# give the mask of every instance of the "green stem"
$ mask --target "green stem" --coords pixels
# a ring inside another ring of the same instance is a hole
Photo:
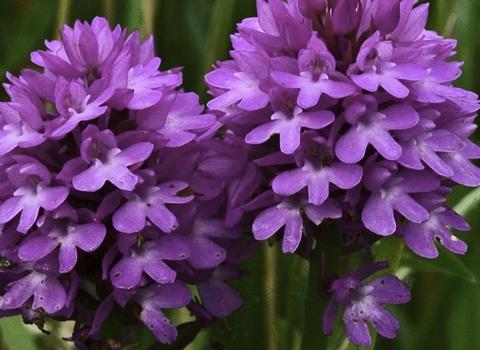
[[[115,9],[115,5],[114,0],[103,0],[102,3],[102,10],[104,14],[105,18],[107,18],[110,22],[110,23],[112,26],[115,22],[114,17]]]
[[[143,10],[141,1],[134,1],[130,2],[127,2],[127,6],[125,12],[125,23],[129,33],[137,29],[140,31],[142,29],[143,19]]]
[[[60,36],[59,31],[63,29],[64,24],[66,24],[68,20],[70,10],[71,6],[71,0],[63,0],[65,1],[61,1],[60,0],[57,14],[56,25],[56,38],[60,40]]]
[[[298,321],[299,314],[298,309],[299,304],[298,300],[299,299],[293,296],[304,295],[304,285],[307,281],[308,261],[298,256],[292,256],[293,263],[289,271],[287,288],[289,297],[286,306],[286,317],[287,325],[285,334],[287,334],[285,341],[286,343],[286,349],[297,349],[299,345],[297,335],[301,326]]]
[[[155,16],[156,10],[160,2],[156,0],[142,0],[142,6],[143,24],[140,31],[141,36],[142,40],[146,40],[154,32]]]
[[[277,311],[277,293],[276,295],[278,274],[277,269],[277,246],[270,247],[265,241],[263,244],[264,262],[265,260],[264,269],[264,281],[263,285],[264,303],[264,329],[266,333],[267,347],[268,350],[278,350],[278,337],[275,320],[278,316]]]
[[[311,253],[311,258],[309,266],[308,285],[307,299],[305,303],[303,338],[302,339],[301,350],[306,350],[327,349],[328,341],[328,337],[324,335],[322,328],[322,316],[329,299],[321,296],[319,292],[319,278],[322,272],[322,250],[326,252],[326,267],[328,271],[336,273],[339,267],[340,262],[339,235],[334,232],[328,238],[317,241],[317,247]]]
[[[321,298],[318,292],[318,281],[321,270],[321,253],[316,248],[312,253],[312,258],[309,265],[308,288],[307,299],[305,303],[304,327],[301,350],[310,350],[314,349],[314,345],[318,349],[327,349],[327,338],[323,334],[321,330],[322,320],[322,313],[328,303]]]

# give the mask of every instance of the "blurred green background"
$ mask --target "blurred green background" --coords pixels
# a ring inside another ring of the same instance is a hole
[[[0,15],[0,82],[6,82],[5,73],[19,74],[21,69],[31,67],[30,52],[44,48],[44,40],[58,39],[58,31],[65,22],[71,27],[76,19],[89,21],[96,16],[106,16],[113,27],[117,23],[132,29],[140,28],[143,38],[154,33],[157,55],[162,58],[161,70],[183,66],[184,88],[199,94],[204,104],[208,99],[202,78],[215,61],[227,59],[230,48],[229,35],[235,32],[235,24],[246,17],[255,16],[255,0],[60,0],[3,0]],[[468,243],[469,249],[465,256],[455,256],[442,248],[438,259],[428,260],[414,256],[406,247],[398,272],[412,289],[412,300],[409,304],[387,308],[400,319],[401,327],[396,340],[378,338],[374,349],[403,350],[423,349],[450,350],[479,349],[480,342],[480,218],[478,214],[480,193],[472,189],[458,187],[449,199],[451,205],[466,217],[473,229],[469,232],[456,232],[459,237]],[[269,247],[268,242],[263,242],[257,255],[242,267],[251,274],[243,280],[231,282],[246,300],[244,306],[229,317],[202,331],[188,349],[192,350],[249,349],[287,350],[300,349],[305,312],[308,320],[318,319],[323,310],[304,309],[307,294],[308,264],[295,256],[281,254],[278,246]],[[479,18],[480,14],[480,0],[431,0],[428,28],[446,37],[452,37],[458,40],[456,60],[465,62],[462,76],[455,85],[480,93],[480,80],[476,65],[480,52]],[[24,326],[20,317],[0,320],[0,350],[71,349],[71,344],[58,339],[69,336],[70,325],[46,324],[53,333],[49,336],[43,335],[32,326]],[[148,332],[137,332],[135,340],[146,342],[137,349],[149,349],[152,339]],[[329,344],[329,349],[355,348],[343,343],[338,337]],[[170,316],[178,322],[188,319],[188,314],[181,312]],[[310,328],[321,330],[321,324],[309,324]],[[1,90],[0,97],[4,102],[8,96]],[[318,349],[313,343],[307,348]],[[161,349],[156,345],[150,349]]]

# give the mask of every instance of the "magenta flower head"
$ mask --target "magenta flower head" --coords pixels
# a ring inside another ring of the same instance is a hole
[[[409,248],[422,257],[433,258],[437,256],[436,241],[454,253],[464,254],[467,248],[465,243],[451,234],[447,226],[468,231],[469,225],[445,205],[445,196],[454,184],[476,186],[480,185],[480,170],[469,161],[480,157],[480,148],[467,139],[477,127],[473,123],[478,107],[477,95],[451,85],[461,74],[461,63],[453,60],[456,42],[425,29],[428,12],[427,3],[414,7],[417,1],[363,0],[316,1],[312,0],[256,0],[258,17],[248,18],[238,24],[238,32],[232,36],[231,60],[220,62],[204,77],[213,98],[207,105],[232,132],[251,146],[251,158],[265,176],[252,200],[242,208],[256,212],[252,234],[260,241],[281,234],[283,252],[307,255],[313,248],[314,237],[320,247],[325,233],[341,229],[345,252],[363,249],[384,236],[394,235],[403,238]],[[377,304],[392,301],[381,297],[382,293],[406,292],[401,283],[396,281],[383,289],[370,284],[360,288],[360,277],[352,275],[338,281],[354,280],[356,294],[365,296],[364,301],[351,304],[338,296],[345,288],[338,282],[325,288],[335,295],[335,302],[357,310],[358,304],[370,309],[366,320],[383,316]],[[355,328],[346,316],[349,339],[358,345],[368,344],[363,319]],[[389,338],[397,332],[397,324],[391,320],[376,330]]]
[[[153,37],[141,43],[138,30],[127,36],[126,31],[118,26],[112,30],[105,19],[97,17],[90,23],[77,21],[73,27],[65,26],[61,32],[61,41],[46,42],[48,50],[32,52],[32,62],[43,68],[42,72],[25,69],[18,78],[8,74],[10,83],[4,85],[11,101],[0,103],[0,222],[2,229],[0,236],[0,316],[22,314],[27,321],[40,323],[43,316],[77,322],[72,339],[79,348],[100,347],[102,337],[101,326],[116,303],[125,310],[132,327],[144,323],[162,343],[171,343],[177,338],[177,331],[161,309],[187,307],[203,322],[228,315],[242,304],[241,296],[225,283],[227,279],[243,277],[238,264],[253,254],[257,243],[243,237],[243,211],[236,203],[243,203],[258,185],[260,174],[245,158],[245,144],[229,134],[214,140],[208,139],[218,128],[217,118],[211,114],[204,114],[197,95],[178,89],[182,82],[181,68],[159,71],[160,59],[154,56]],[[191,290],[197,289],[199,298],[192,299]]]

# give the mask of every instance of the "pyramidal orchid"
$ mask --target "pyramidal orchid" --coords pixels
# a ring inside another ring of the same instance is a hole
[[[445,205],[445,197],[455,183],[477,187],[480,183],[480,170],[470,161],[480,157],[480,148],[467,139],[477,127],[472,123],[479,107],[476,95],[451,85],[461,74],[461,63],[453,60],[456,42],[425,29],[429,4],[415,5],[417,0],[321,0],[256,0],[257,16],[242,20],[232,38],[231,60],[218,62],[205,77],[212,99],[207,105],[225,126],[251,146],[250,157],[264,176],[252,199],[243,208],[256,214],[251,230],[258,241],[279,235],[284,253],[296,252],[308,258],[313,249],[320,250],[326,237],[340,235],[335,249],[323,249],[326,255],[363,249],[367,251],[365,265],[328,282],[322,288],[332,296],[324,316],[323,328],[326,334],[331,334],[336,312],[341,304],[348,337],[356,345],[370,346],[371,340],[365,321],[369,322],[382,336],[394,338],[400,324],[379,305],[408,302],[409,294],[404,284],[394,276],[383,276],[362,285],[362,279],[387,265],[374,265],[370,245],[386,236],[396,236],[421,257],[432,258],[438,255],[435,241],[456,254],[465,254],[467,245],[449,232],[448,226],[468,231],[469,225]]]
[[[173,343],[177,336],[177,329],[163,313],[161,309],[186,307],[210,321],[229,315],[243,303],[241,297],[223,281],[243,276],[238,264],[254,253],[257,244],[243,236],[243,212],[233,205],[235,198],[248,198],[259,181],[256,169],[249,168],[242,150],[244,145],[230,136],[211,142],[209,138],[219,126],[215,115],[203,113],[197,94],[181,91],[182,75],[180,68],[159,71],[160,59],[154,56],[153,37],[141,43],[138,30],[127,36],[126,30],[117,25],[112,31],[106,19],[97,17],[91,23],[76,21],[73,27],[64,26],[60,41],[46,42],[47,50],[32,53],[32,61],[43,70],[24,69],[19,77],[8,74],[9,83],[4,85],[11,101],[0,103],[0,225],[0,255],[3,262],[0,268],[0,316],[22,314],[26,322],[43,326],[43,317],[75,321],[74,333],[70,339],[80,349],[102,347],[102,325],[115,307],[123,308],[130,327],[147,326],[162,344]],[[229,253],[237,244],[246,249]],[[191,292],[197,288],[199,297],[194,300]],[[224,171],[234,163],[235,171]]]
[[[372,345],[371,328],[387,339],[396,337],[401,325],[388,305],[408,303],[411,291],[395,273],[400,252],[377,261],[384,242],[398,241],[422,258],[436,258],[443,249],[464,255],[468,246],[449,229],[469,230],[469,224],[445,204],[455,185],[480,186],[480,169],[470,160],[480,158],[480,148],[469,139],[476,128],[474,121],[479,107],[477,95],[454,86],[463,64],[454,60],[456,42],[425,29],[429,4],[417,4],[418,0],[256,0],[257,16],[238,22],[229,59],[217,62],[204,77],[211,96],[206,113],[196,94],[182,90],[182,68],[160,70],[161,59],[154,54],[153,36],[142,42],[138,30],[130,34],[120,26],[113,28],[101,17],[62,28],[59,40],[46,41],[46,49],[31,53],[31,60],[39,69],[23,69],[18,77],[7,72],[8,83],[3,84],[9,100],[0,104],[0,317],[18,315],[43,330],[44,318],[76,323],[69,339],[80,349],[106,348],[112,340],[120,347],[129,334],[114,340],[106,338],[105,331],[119,315],[129,331],[145,326],[162,345],[192,340],[202,327],[229,315],[243,304],[242,296],[227,283],[245,275],[238,265],[252,256],[260,240],[278,240],[284,253],[297,254],[311,262],[307,303],[322,295],[324,309],[313,310],[324,317],[313,327],[328,336],[337,330],[334,322],[341,321],[350,342],[359,346]],[[182,339],[169,310],[182,308],[196,318],[184,328],[193,332]],[[362,259],[348,259],[351,252],[360,252]]]

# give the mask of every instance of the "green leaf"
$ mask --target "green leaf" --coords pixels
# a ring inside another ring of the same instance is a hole
[[[6,349],[2,347],[2,350],[14,350],[18,349],[27,350],[38,350],[33,334],[28,332],[26,328],[27,327],[23,322],[21,316],[14,316],[0,319],[0,338],[2,343],[0,345],[5,345]]]
[[[445,250],[441,251],[438,257],[434,259],[428,259],[418,256],[409,250],[405,250],[401,265],[416,271],[433,272],[456,277],[475,284],[477,281],[476,277],[473,271],[466,265],[465,260],[462,256],[457,255]]]
[[[479,286],[466,283],[458,284],[454,297],[451,296],[452,288],[450,284],[443,281],[445,286],[443,290],[443,295],[451,295],[444,300],[449,303],[450,313],[449,317],[446,317],[447,328],[449,331],[449,343],[445,345],[452,349],[476,349],[480,343],[480,332],[475,331],[480,323],[480,299]]]
[[[55,24],[56,6],[49,1],[41,0],[43,1],[28,1],[27,6],[22,6],[18,3],[12,3],[8,6],[2,7],[0,18],[0,73],[3,80],[5,71],[10,71],[16,74],[20,68],[24,68],[28,63],[30,56],[30,52],[43,46],[43,41],[51,35]]]
[[[454,211],[465,218],[471,214],[475,215],[475,214],[479,208],[480,204],[480,187],[469,191],[453,208]]]
[[[389,265],[387,269],[378,272],[374,274],[369,277],[369,282],[375,278],[380,275],[389,274],[395,275],[400,265],[401,260],[404,249],[404,240],[393,235],[381,238],[380,244],[375,257],[375,262],[379,262],[388,261]]]
[[[477,92],[480,90],[480,83],[477,77],[478,75],[477,63],[480,52],[480,37],[478,34],[478,14],[480,11],[480,2],[469,0],[456,0],[452,15],[456,17],[456,24],[454,33],[454,37],[458,39],[458,56],[457,60],[466,62],[462,68],[463,73],[455,85],[459,85],[469,90],[473,90]]]

